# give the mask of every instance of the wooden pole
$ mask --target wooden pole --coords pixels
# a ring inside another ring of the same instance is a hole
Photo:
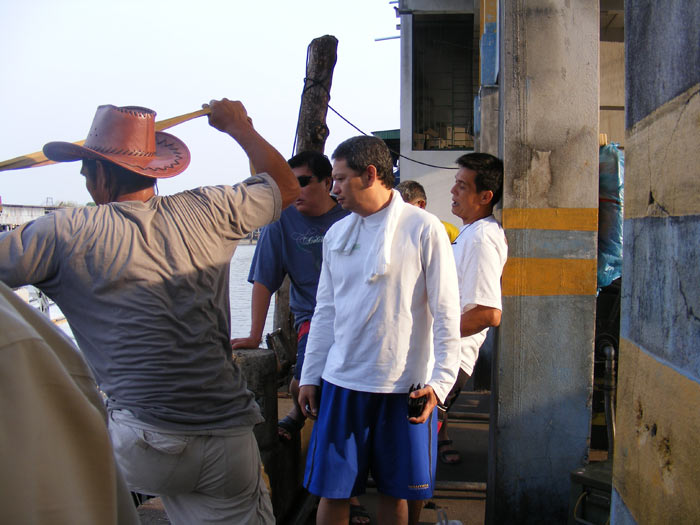
[[[311,150],[323,153],[329,132],[326,121],[333,72],[337,57],[337,39],[329,35],[314,39],[310,44],[307,51],[306,77],[302,97],[296,136],[296,146],[294,154],[304,151]]]
[[[313,40],[307,48],[306,74],[295,138],[294,154],[310,150],[323,153],[329,132],[326,124],[326,120],[333,70],[336,62],[338,41],[335,37],[327,35]],[[285,514],[291,510],[295,515],[291,523],[307,523],[310,515],[316,507],[318,498],[308,493],[302,493],[303,503],[299,505],[300,491],[301,487],[298,481],[292,481],[292,486],[287,482],[281,497],[273,492],[273,499],[276,503],[276,508],[283,508]],[[289,290],[290,282],[287,276],[275,296],[274,328],[281,331],[281,338],[288,350],[296,351],[296,335],[293,318],[289,308]],[[295,458],[295,473],[290,479],[299,480],[305,464],[301,443],[295,439],[293,443]],[[287,454],[291,453],[290,449],[285,449]]]
[[[306,76],[301,98],[300,112],[297,125],[294,154],[310,150],[323,153],[329,132],[326,121],[333,72],[336,62],[338,41],[334,36],[327,35],[314,39],[309,45],[307,51]],[[293,324],[293,317],[289,309],[289,280],[287,277],[275,297],[274,328],[281,328],[286,340],[291,343],[296,341],[296,335]]]

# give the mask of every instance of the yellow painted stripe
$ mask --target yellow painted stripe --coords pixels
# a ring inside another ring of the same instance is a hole
[[[505,229],[527,229],[560,230],[598,231],[598,208],[546,208],[542,209],[534,208],[512,208],[502,210],[502,224]]]
[[[542,296],[565,295],[595,295],[597,286],[597,261],[593,259],[553,259],[531,258],[509,258],[503,271],[502,292],[503,296]]]

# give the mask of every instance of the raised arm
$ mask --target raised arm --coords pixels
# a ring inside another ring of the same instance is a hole
[[[297,180],[288,164],[278,151],[256,132],[242,102],[225,99],[219,101],[213,100],[209,103],[211,110],[209,117],[209,125],[233,137],[246,153],[258,173],[264,172],[271,176],[279,188],[282,199],[282,206],[286,207],[295,201],[301,191]]]

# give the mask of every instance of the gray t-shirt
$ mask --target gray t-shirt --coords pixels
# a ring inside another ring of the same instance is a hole
[[[174,430],[210,429],[256,424],[263,419],[239,369],[232,363],[230,341],[229,266],[238,241],[249,232],[281,217],[281,197],[278,186],[264,173],[234,186],[204,187],[170,196],[150,198],[147,202],[130,201],[97,206],[60,210],[0,235],[0,279],[12,287],[33,283],[53,299],[65,315],[78,343],[108,399],[109,408],[128,409],[143,421]]]

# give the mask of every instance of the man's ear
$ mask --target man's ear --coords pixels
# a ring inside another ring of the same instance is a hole
[[[108,183],[108,172],[100,160],[95,162],[95,167],[92,171],[92,175],[94,184],[97,188],[103,189],[107,187]]]
[[[119,194],[119,181],[117,175],[102,162],[98,161],[96,169],[97,179],[105,190],[111,202],[115,202]]]
[[[370,164],[366,169],[363,175],[363,180],[366,176],[365,187],[367,188],[372,186],[377,180],[377,170],[375,166]]]
[[[485,190],[481,192],[479,196],[480,204],[486,206],[486,205],[490,205],[494,195],[493,191],[489,190]]]

